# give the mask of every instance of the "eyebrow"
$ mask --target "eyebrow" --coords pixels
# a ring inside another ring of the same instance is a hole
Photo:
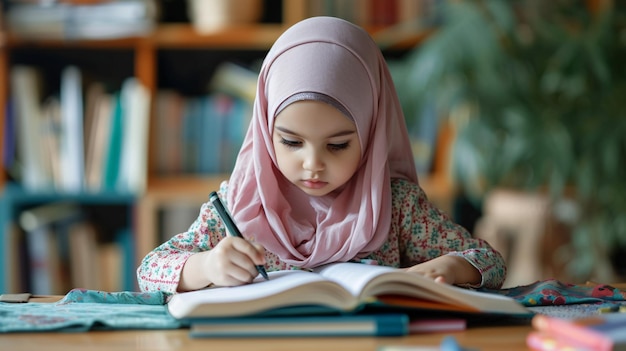
[[[354,130],[343,130],[345,131],[340,131],[334,134],[328,136],[327,138],[331,138],[349,135],[355,134],[357,132]],[[278,126],[275,126],[275,130],[276,129],[284,133],[291,134],[296,136],[300,136],[299,134],[286,128]]]

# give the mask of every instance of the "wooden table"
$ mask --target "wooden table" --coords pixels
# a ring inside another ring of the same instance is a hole
[[[410,351],[410,347],[416,348],[427,346],[438,346],[445,335],[454,335],[461,346],[482,351],[508,351],[529,350],[525,343],[526,334],[531,330],[531,326],[503,326],[501,327],[491,327],[471,328],[460,332],[414,335],[403,337],[381,338],[371,337],[303,338],[197,339],[189,338],[187,329],[148,331],[98,331],[82,333],[25,333],[0,335],[0,350],[14,351],[31,350],[61,351],[84,350],[112,350],[116,351],[135,350],[166,350],[205,351],[209,350],[232,351],[250,350],[259,351],[279,351],[283,350],[296,351],[332,351],[336,350],[347,351],[386,351],[385,346],[402,346],[406,349],[393,349]],[[393,351],[390,347],[387,351]]]
[[[224,351],[234,350],[273,351],[332,351],[336,350],[347,351],[416,351],[423,347],[437,347],[445,336],[453,335],[461,346],[468,349],[484,351],[510,351],[529,350],[526,346],[526,336],[533,328],[526,326],[509,326],[470,328],[461,332],[420,334],[403,337],[346,337],[324,338],[252,338],[230,339],[190,339],[188,329],[166,330],[140,330],[79,332],[31,333],[0,334],[0,350],[22,351],[31,350],[61,351],[84,350],[113,350],[117,351],[134,350],[147,350],[166,351],[170,350],[199,351],[215,350]],[[60,296],[30,298],[36,302],[54,302],[60,300]]]
[[[166,330],[97,331],[73,333],[62,332],[48,333],[26,333],[0,334],[0,350],[14,351],[33,350],[59,351],[88,350],[112,350],[116,351],[135,350],[148,350],[165,351],[169,350],[200,351],[214,350],[225,351],[233,350],[276,351],[288,350],[293,351],[332,351],[336,350],[347,351],[417,351],[425,347],[437,347],[445,336],[452,335],[463,348],[480,351],[511,351],[530,350],[526,345],[525,338],[532,329],[530,325],[472,327],[464,331],[445,333],[420,334],[403,337],[358,337],[310,338],[259,338],[223,339],[190,339],[187,329]],[[30,299],[37,302],[54,302],[60,300],[60,295]],[[610,284],[622,290],[626,289],[626,283]],[[599,283],[588,282],[587,284],[594,285]]]
[[[55,351],[92,350],[120,351],[131,350],[148,350],[165,351],[169,350],[200,351],[214,350],[227,351],[231,350],[278,351],[284,350],[295,351],[332,351],[336,350],[347,351],[408,351],[412,348],[417,351],[421,347],[437,347],[445,336],[454,335],[461,347],[483,351],[510,351],[529,350],[525,343],[526,335],[533,329],[528,325],[523,326],[473,327],[460,332],[420,334],[403,337],[351,337],[317,338],[259,338],[223,339],[194,339],[189,337],[188,329],[168,330],[141,330],[113,331],[30,333],[0,334],[0,350],[14,351],[37,350]],[[60,300],[60,296],[30,298],[36,302],[54,302]],[[391,346],[401,347],[392,350]]]

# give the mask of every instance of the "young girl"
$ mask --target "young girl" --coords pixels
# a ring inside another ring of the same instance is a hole
[[[200,289],[210,285],[231,286],[249,283],[257,274],[256,265],[264,265],[269,270],[312,268],[329,262],[354,261],[398,267],[445,283],[476,287],[500,288],[506,273],[502,256],[483,241],[475,238],[431,204],[419,186],[403,115],[386,63],[376,44],[364,30],[344,20],[330,17],[316,17],[301,21],[286,31],[275,43],[265,59],[260,73],[252,120],[230,179],[222,183],[219,192],[245,239],[226,235],[225,227],[211,203],[202,204],[199,216],[187,232],[178,234],[149,253],[143,260],[137,271],[139,285],[142,291],[160,290],[171,293]]]

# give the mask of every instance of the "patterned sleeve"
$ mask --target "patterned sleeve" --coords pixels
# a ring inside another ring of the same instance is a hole
[[[506,276],[506,267],[503,257],[485,241],[474,237],[462,226],[453,222],[444,212],[436,208],[428,199],[425,193],[418,185],[406,181],[394,180],[393,195],[394,218],[393,223],[398,226],[400,248],[403,266],[411,266],[446,254],[464,257],[469,262],[478,269],[482,276],[482,281],[480,285],[473,287],[500,288]]]
[[[137,277],[140,291],[162,291],[168,293],[175,293],[178,285],[183,267],[188,258],[195,253],[212,249],[227,234],[211,205],[207,202],[202,205],[198,217],[187,231],[176,235],[147,254],[143,259],[137,270]],[[222,183],[219,194],[223,197],[226,191],[226,183]]]

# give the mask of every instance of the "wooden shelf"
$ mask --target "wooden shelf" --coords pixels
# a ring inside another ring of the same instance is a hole
[[[115,39],[75,39],[53,38],[34,38],[24,37],[8,31],[5,34],[5,38],[6,46],[10,48],[28,47],[49,48],[55,49],[62,48],[70,48],[74,47],[85,48],[109,48],[113,49],[126,48],[133,48],[140,42],[144,42],[150,38],[146,37],[134,37]]]
[[[210,192],[214,190],[218,190],[220,185],[223,180],[228,179],[228,175],[217,175],[213,176],[182,176],[150,178],[148,184],[148,189],[144,195],[139,199],[136,212],[138,225],[136,229],[136,251],[138,260],[140,260],[151,250],[159,244],[159,239],[156,233],[158,232],[158,209],[164,205],[182,201],[192,204],[197,204],[199,209],[201,204],[207,201],[207,197]]]
[[[164,48],[223,48],[267,49],[268,49],[284,30],[284,26],[276,24],[246,25],[228,27],[218,31],[208,34],[202,34],[197,32],[192,26],[184,24],[169,24],[159,26],[150,37],[155,47]]]
[[[190,24],[166,24],[157,26],[151,34],[145,36],[114,39],[74,39],[52,38],[32,38],[22,37],[10,32],[0,37],[0,43],[5,42],[8,47],[31,47],[54,48],[76,47],[89,48],[132,48],[139,44],[148,44],[158,48],[220,48],[253,48],[268,49],[283,31],[283,27],[279,25],[249,25],[228,27],[210,34],[198,33]]]
[[[280,24],[261,24],[241,25],[226,27],[211,33],[200,33],[189,24],[160,24],[149,34],[144,36],[114,39],[74,39],[52,38],[33,38],[23,37],[9,31],[0,33],[0,46],[17,47],[64,48],[73,47],[106,49],[133,48],[139,45],[149,45],[155,48],[174,49],[187,48],[210,49],[269,49],[275,41],[284,31],[286,27]],[[394,34],[386,32],[384,28],[372,26],[365,28],[380,44],[388,48],[401,49],[408,49],[417,45],[425,39],[432,32],[416,33],[398,33],[401,37],[390,39]]]
[[[208,176],[192,175],[187,175],[164,177],[154,177],[150,178],[148,183],[147,196],[162,198],[166,200],[170,197],[185,197],[198,198],[198,196],[206,197],[210,191],[218,190],[221,182],[230,178],[227,173],[222,175],[212,175]]]

